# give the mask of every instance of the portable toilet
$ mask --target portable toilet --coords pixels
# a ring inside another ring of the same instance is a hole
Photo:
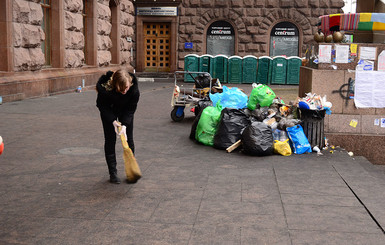
[[[269,67],[270,67],[272,62],[272,58],[268,56],[262,56],[258,58],[258,62],[257,79],[257,83],[264,84],[268,84],[269,82]]]
[[[238,56],[232,56],[228,58],[228,83],[242,83],[242,57]]]
[[[246,55],[248,56],[244,56],[242,60],[242,83],[256,83],[257,81],[257,76],[258,62],[258,58],[252,55]]]
[[[211,74],[212,77],[212,75],[214,63],[213,59],[215,58],[213,56],[208,54],[203,54],[205,55],[200,56],[199,61],[199,71],[202,72],[207,72]]]
[[[228,57],[224,55],[216,55],[214,58],[214,62],[212,78],[217,78],[222,83],[227,83],[227,75],[228,61]]]
[[[273,56],[272,67],[272,73],[271,77],[270,84],[286,84],[287,64],[287,60],[285,56],[275,56],[274,58]]]
[[[195,72],[199,72],[199,56],[195,54],[189,54],[184,57],[184,71]],[[190,74],[184,74],[184,81],[187,82],[194,82],[193,76],[194,77],[195,77],[199,74],[193,73]]]
[[[300,57],[296,56],[292,56],[287,58],[287,69],[286,84],[288,84],[299,85],[299,81],[300,77],[299,78],[300,72],[300,68],[302,64],[302,61]]]

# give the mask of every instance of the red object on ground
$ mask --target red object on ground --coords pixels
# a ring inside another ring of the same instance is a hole
[[[4,148],[4,144],[3,141],[0,145],[0,156],[3,152]]]

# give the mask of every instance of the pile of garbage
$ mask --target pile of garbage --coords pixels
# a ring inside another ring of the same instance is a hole
[[[330,115],[331,113],[332,102],[327,101],[326,95],[322,97],[321,96],[314,93],[308,93],[307,92],[306,97],[298,99],[298,108],[302,109],[319,110],[325,110],[326,112],[326,114]]]
[[[298,107],[302,104],[310,105],[305,109],[325,110],[327,107],[330,113],[331,103],[326,100],[326,97],[321,97],[315,94],[309,94],[304,98],[298,98],[296,101],[285,104],[283,100],[277,97],[273,90],[266,85],[260,84],[252,84],[253,88],[249,97],[242,91],[236,87],[230,88],[223,86],[223,93],[210,93],[209,97],[200,101],[197,106],[198,113],[191,128],[190,139],[194,140],[205,145],[230,152],[239,147],[241,148],[243,153],[250,155],[261,156],[273,155],[274,153],[288,156],[293,153],[298,154],[308,153],[312,152],[312,148],[305,134],[301,125],[301,121],[298,116]]]

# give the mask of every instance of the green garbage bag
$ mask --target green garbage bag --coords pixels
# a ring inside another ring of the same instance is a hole
[[[207,107],[203,110],[196,129],[195,137],[197,141],[205,145],[212,146],[214,145],[214,137],[216,133],[220,120],[220,119],[222,108],[222,107],[219,100],[214,108],[212,105]]]
[[[258,103],[261,107],[269,106],[271,105],[273,101],[276,96],[272,89],[266,85],[261,84],[254,88],[253,88],[252,92],[251,92],[247,106],[249,110],[255,110],[255,109]]]

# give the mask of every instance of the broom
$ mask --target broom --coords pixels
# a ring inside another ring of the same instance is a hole
[[[123,148],[123,157],[127,182],[132,183],[136,183],[141,177],[142,176],[141,171],[134,155],[132,151],[128,145],[126,138],[124,134],[121,134],[120,136]],[[121,127],[119,127],[118,130],[121,131]]]

